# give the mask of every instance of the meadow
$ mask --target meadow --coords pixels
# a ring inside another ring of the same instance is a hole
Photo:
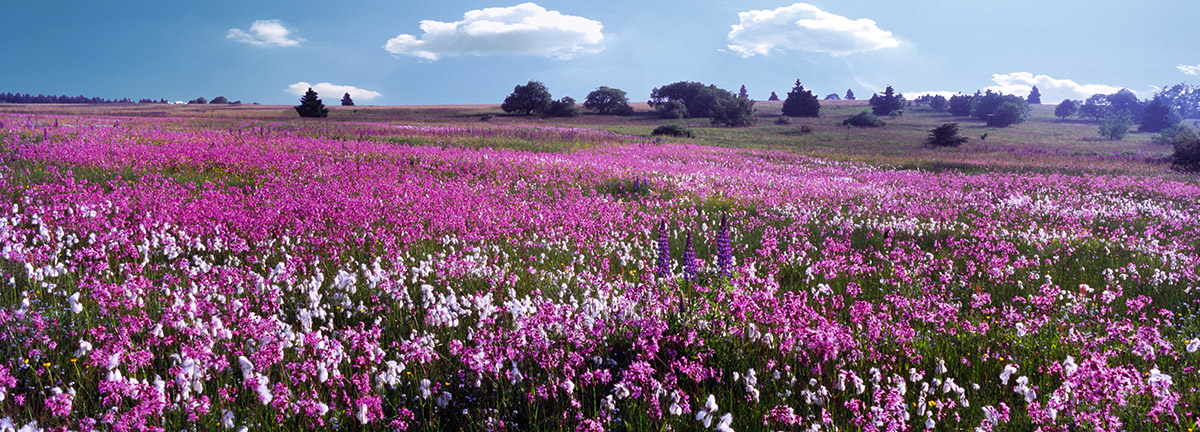
[[[1193,174],[1171,171],[1167,152],[1141,133],[1119,142],[1096,140],[1096,124],[1053,120],[1052,107],[1036,106],[1030,122],[1000,130],[962,121],[971,142],[957,149],[925,149],[920,142],[932,127],[955,119],[915,108],[878,129],[846,128],[839,121],[864,107],[861,102],[828,103],[821,117],[775,126],[779,105],[761,103],[759,127],[740,129],[707,127],[707,120],[679,121],[697,130],[695,140],[649,137],[658,120],[646,113],[556,120],[501,115],[482,121],[495,107],[336,107],[325,121],[302,121],[287,115],[291,107],[0,106],[0,266],[6,285],[0,296],[0,430],[335,430],[642,431],[1157,430],[1194,431],[1200,418],[1200,291],[1200,187]]]

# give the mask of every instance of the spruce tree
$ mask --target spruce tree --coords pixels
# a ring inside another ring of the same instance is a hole
[[[856,100],[854,93],[853,93],[852,89],[848,89],[843,99],[846,100]]]
[[[1041,104],[1041,96],[1040,92],[1036,86],[1033,86],[1027,98],[1027,102],[1030,104]]]
[[[300,105],[294,107],[298,114],[302,117],[327,117],[328,113],[328,109],[324,107],[323,102],[318,98],[318,94],[310,87],[300,101]]]
[[[902,94],[896,93],[891,85],[886,87],[884,95],[882,97],[877,94],[873,95],[870,101],[873,113],[878,116],[889,115],[899,111],[904,107],[906,102]]]
[[[354,102],[349,94],[350,93],[345,93],[342,99],[341,100],[341,105],[344,106],[355,106]]]
[[[783,114],[791,117],[815,117],[819,116],[820,104],[816,95],[810,90],[805,90],[798,78],[795,85],[788,94],[783,104],[782,111]]]
[[[772,91],[768,101],[779,101],[780,99],[774,91]]]
[[[739,97],[742,98],[747,98],[749,97],[748,92],[745,86],[746,85],[742,85],[739,92]]]

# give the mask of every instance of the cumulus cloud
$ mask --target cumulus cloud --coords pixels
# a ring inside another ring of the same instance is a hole
[[[300,96],[304,95],[310,87],[320,95],[324,99],[340,99],[345,93],[349,93],[354,101],[368,101],[383,96],[377,92],[346,85],[337,85],[326,82],[315,84],[310,84],[306,82],[298,82],[287,87],[284,91],[289,94]]]
[[[1183,73],[1190,76],[1195,76],[1200,75],[1200,65],[1178,65],[1177,68],[1179,70]]]
[[[442,22],[430,20],[421,20],[420,27],[424,33],[418,37],[404,33],[389,40],[383,48],[394,54],[408,55],[431,61],[448,56],[523,55],[567,59],[579,53],[599,52],[603,26],[600,22],[577,16],[565,15],[557,11],[550,11],[534,3],[524,3],[512,7],[490,8],[470,11],[464,14],[463,20],[454,22]]]
[[[993,74],[993,81],[996,85],[988,87],[985,89],[1023,96],[1028,94],[1033,86],[1037,86],[1044,102],[1049,103],[1055,103],[1064,99],[1085,99],[1094,94],[1112,94],[1122,89],[1123,87],[1102,84],[1080,84],[1074,81],[1066,79],[1056,79],[1046,75],[1036,75],[1026,72],[1016,72],[1008,74]]]
[[[753,10],[739,13],[740,23],[732,26],[732,31],[728,34],[729,48],[745,57],[798,50],[839,56],[900,46],[900,42],[891,32],[880,29],[872,19],[861,18],[856,20],[830,13],[808,3],[796,3],[792,5],[771,10]]]
[[[235,28],[227,31],[227,38],[252,45],[257,46],[263,46],[286,47],[298,45],[303,41],[303,39],[291,36],[292,30],[287,28],[278,20],[257,20],[252,23],[248,31]]]

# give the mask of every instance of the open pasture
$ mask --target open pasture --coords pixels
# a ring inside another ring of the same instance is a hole
[[[845,129],[835,122],[862,108],[842,103],[814,123],[812,135],[790,134],[802,125],[773,126],[768,104],[756,129],[700,129],[700,144],[644,138],[654,122],[638,116],[619,121],[584,115],[577,123],[535,125],[502,115],[484,124],[475,112],[428,110],[414,127],[391,115],[320,123],[286,120],[267,108],[245,107],[210,113],[8,113],[0,116],[0,258],[7,283],[0,297],[0,423],[77,430],[299,430],[317,427],[346,430],[1194,430],[1198,418],[1200,186],[1169,171],[1145,136],[1118,143],[1081,141],[1092,125],[1054,125],[1039,106],[1032,121],[947,152],[919,148],[930,126],[950,120],[935,114],[907,113],[881,130]],[[1069,131],[1024,144],[1040,128]]]

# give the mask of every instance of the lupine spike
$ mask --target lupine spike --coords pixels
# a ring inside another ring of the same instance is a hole
[[[685,248],[683,257],[684,275],[685,279],[689,281],[697,281],[697,272],[695,260],[695,254],[691,232],[689,229],[686,236]]]
[[[669,274],[670,256],[670,247],[667,232],[667,223],[664,221],[659,224],[658,247],[658,257],[655,272],[659,277],[665,277]]]
[[[718,231],[717,240],[718,257],[717,258],[720,275],[724,278],[731,278],[732,256],[732,250],[729,237],[729,228],[726,214],[722,214],[720,226]]]

